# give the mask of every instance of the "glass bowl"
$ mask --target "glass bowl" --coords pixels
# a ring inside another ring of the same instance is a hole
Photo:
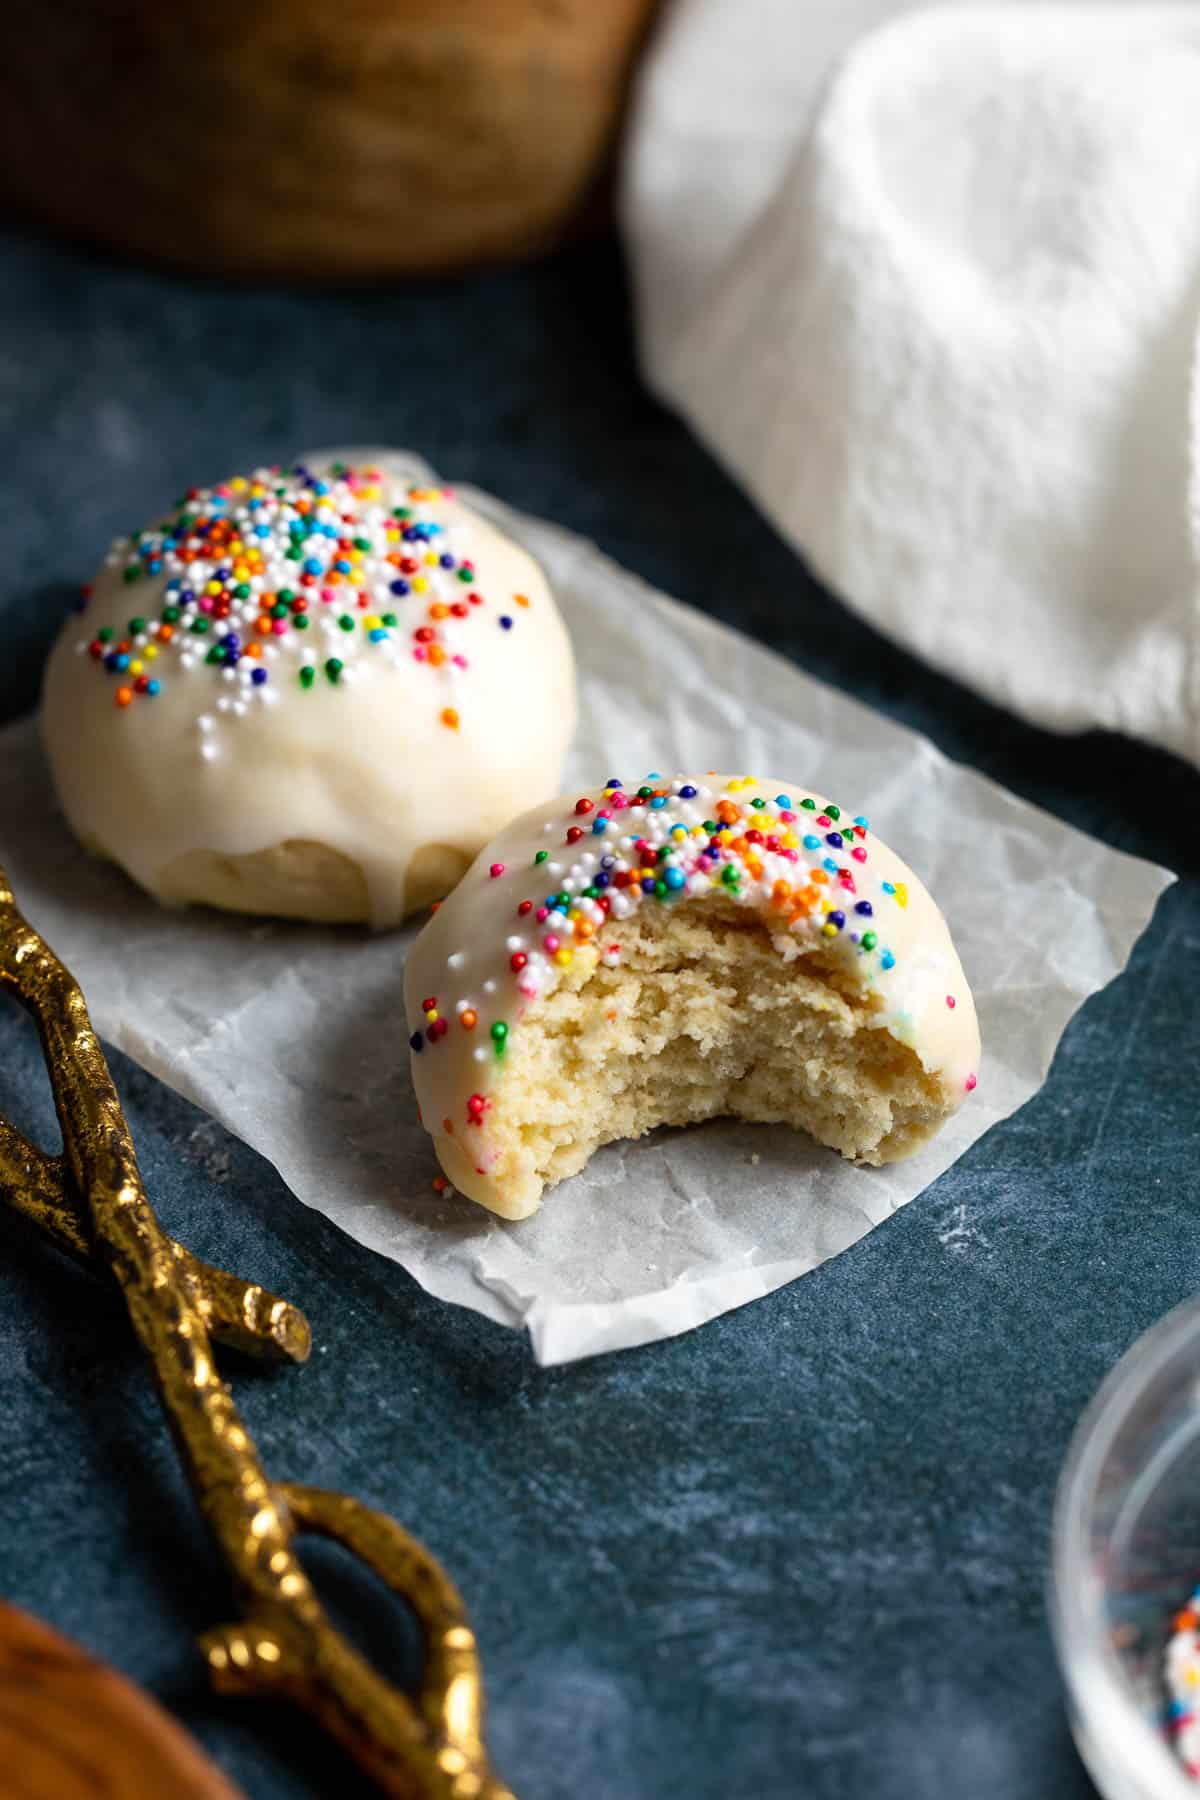
[[[1105,1800],[1200,1800],[1200,1784],[1187,1777],[1167,1733],[1163,1661],[1174,1615],[1187,1603],[1200,1577],[1200,1300],[1177,1308],[1137,1341],[1107,1377],[1077,1427],[1059,1483],[1055,1509],[1051,1614],[1058,1655],[1067,1688],[1072,1728],[1081,1756]]]

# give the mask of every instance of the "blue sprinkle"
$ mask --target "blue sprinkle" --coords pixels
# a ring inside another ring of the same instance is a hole
[[[238,647],[240,640],[236,633],[231,632],[223,635],[219,641],[222,647],[229,648],[233,648]]]
[[[253,670],[251,679],[254,685],[261,686],[267,682],[268,678],[268,671],[262,667],[257,667]]]
[[[161,690],[160,683],[156,678],[152,678],[147,682],[146,693],[151,697],[156,696]]]
[[[692,784],[686,784],[679,789],[679,798],[688,799],[695,797],[697,793],[697,789]]]
[[[837,873],[838,866],[835,860],[829,857],[823,859],[823,867],[830,873]]]
[[[666,796],[656,796],[651,798],[649,803],[651,808],[656,810],[666,806]]]
[[[790,810],[792,806],[791,798],[785,794],[780,794],[776,796],[776,803],[781,809]]]
[[[315,575],[321,574],[322,566],[318,559],[310,557],[305,559],[302,566],[305,572]]]
[[[882,952],[881,959],[881,965],[884,970],[889,970],[895,965],[895,958],[890,949],[886,949]]]
[[[389,585],[389,592],[398,597],[404,597],[410,592],[409,583],[403,579],[395,579]]]
[[[115,668],[120,671],[128,670],[130,659],[128,653],[117,653],[115,659]]]
[[[865,917],[870,917],[873,913],[873,909],[872,904],[868,901],[864,900],[856,903],[855,909],[856,913]]]
[[[607,829],[609,821],[605,818],[601,817],[594,820],[592,827],[592,831],[594,835],[603,835]]]
[[[593,885],[599,890],[605,890],[611,883],[611,877],[605,870],[597,873],[593,880]]]
[[[336,561],[333,566],[336,571],[342,574],[349,574],[352,569],[352,563],[348,560],[343,558]],[[305,567],[311,567],[312,565],[306,563]]]
[[[686,877],[683,871],[674,865],[666,869],[663,879],[668,889],[679,890],[685,885]]]
[[[640,884],[642,892],[648,894],[654,894],[656,882],[652,879],[645,879]]]
[[[442,568],[451,569],[455,567],[455,559],[450,553],[442,553],[439,558],[439,563]]]
[[[269,538],[271,534],[271,527],[265,524],[255,525],[255,535],[261,539]]]
[[[832,831],[826,834],[826,843],[831,847],[835,849],[839,849],[843,847],[843,838],[837,831]]]
[[[810,851],[818,850],[821,846],[821,840],[817,835],[809,833],[805,835],[803,839],[803,847]]]
[[[419,534],[417,528],[410,525],[405,527],[402,532],[402,539],[406,542],[414,542],[418,540]]]
[[[500,627],[505,630],[510,630],[513,624],[513,620],[510,616],[502,615],[499,619]]]
[[[618,789],[622,787],[622,783],[619,778],[611,777],[605,782],[605,787],[611,789]]]
[[[387,629],[382,627],[377,627],[370,630],[368,634],[370,641],[376,643],[386,640],[390,635]]]
[[[652,781],[661,779],[661,774],[657,771],[652,771],[647,774],[646,779],[648,781]]]
[[[827,916],[827,922],[834,924],[840,930],[845,924],[845,915],[839,910],[832,910]]]
[[[420,1052],[423,1047],[423,1038],[422,1033],[418,1031],[412,1034],[409,1041],[411,1049],[415,1052]]]
[[[883,881],[881,884],[883,892],[890,894],[895,894],[895,889],[894,885],[889,881]]]
[[[865,816],[860,815],[855,817],[854,824],[860,827],[864,830],[868,828],[869,822]]]

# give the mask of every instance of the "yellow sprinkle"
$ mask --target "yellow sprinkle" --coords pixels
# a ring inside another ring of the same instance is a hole
[[[440,1017],[436,1008],[428,1008],[425,1013],[427,1023],[435,1022]]]
[[[415,592],[424,593],[428,587],[428,579],[422,576],[417,576],[412,579],[412,587]]]
[[[562,945],[554,954],[554,960],[556,964],[565,967],[570,965],[573,960],[573,951],[568,947]]]
[[[143,655],[146,660],[154,660],[158,654],[158,649],[156,645],[151,643],[144,648]]]
[[[132,660],[129,666],[129,672],[135,676],[143,673],[143,664],[141,660]]]
[[[222,584],[216,580],[211,580],[206,584],[205,591],[207,595],[214,596],[219,595],[222,591]]]
[[[234,492],[243,492],[247,488],[248,484],[244,477],[237,476],[232,478],[229,484],[231,488]]]
[[[898,881],[895,885],[895,899],[902,908],[907,908],[908,902],[908,892],[906,884]]]
[[[828,937],[836,937],[838,930],[836,926],[830,923],[826,923],[822,928],[822,934]]]
[[[676,839],[684,839],[688,835],[687,828],[681,824],[673,827],[670,835]]]
[[[369,630],[382,628],[382,621],[379,615],[369,614],[364,617],[363,624],[364,628]]]
[[[436,553],[432,552],[426,552],[423,558],[425,566],[436,567],[438,563],[438,557]]]

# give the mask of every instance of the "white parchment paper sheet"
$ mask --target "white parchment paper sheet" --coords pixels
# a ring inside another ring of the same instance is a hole
[[[1084,837],[940,755],[926,740],[827,688],[755,643],[654,592],[577,537],[468,491],[463,496],[523,540],[546,568],[572,632],[581,675],[582,715],[570,780],[718,769],[778,777],[794,788],[810,784],[858,812],[922,874],[948,915],[978,1004],[985,1049],[978,1091],[926,1153],[887,1169],[859,1170],[782,1129],[722,1123],[602,1150],[584,1173],[553,1191],[536,1219],[513,1225],[431,1187],[435,1158],[415,1116],[400,995],[402,961],[413,931],[383,937],[158,908],[116,871],[83,855],[57,815],[33,726],[27,720],[0,735],[0,850],[24,907],[80,979],[100,1033],[267,1156],[299,1198],[411,1272],[430,1292],[529,1331],[538,1360],[549,1364],[667,1337],[777,1288],[848,1246],[929,1184],[976,1139],[1036,1092],[1071,1013],[1121,969],[1170,874]]]

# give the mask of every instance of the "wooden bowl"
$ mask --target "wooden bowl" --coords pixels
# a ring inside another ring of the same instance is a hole
[[[44,0],[6,34],[0,73],[0,202],[58,232],[213,275],[359,278],[441,270],[521,256],[551,243],[571,218],[605,159],[651,0],[259,0]]]
[[[30,1800],[96,1800],[99,1795],[131,1800],[245,1800],[192,1741],[147,1694],[26,1613],[0,1603],[0,1763],[3,1791]]]

